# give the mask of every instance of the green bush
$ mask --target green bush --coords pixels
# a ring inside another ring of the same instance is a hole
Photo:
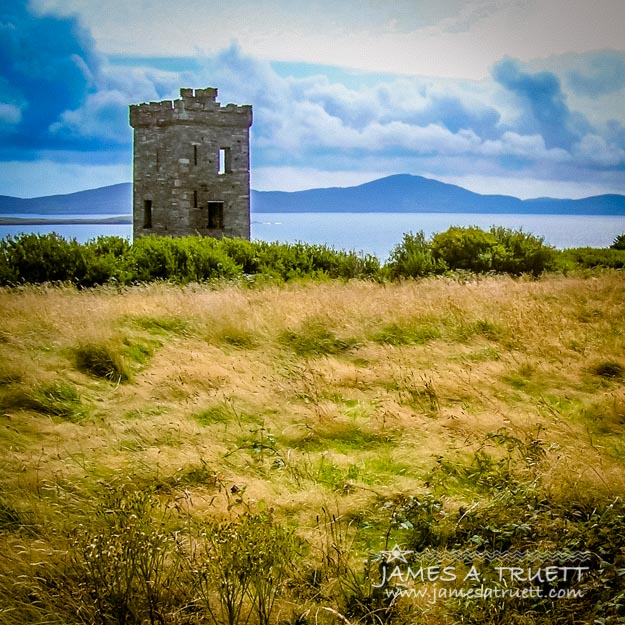
[[[141,238],[134,242],[129,253],[129,269],[133,281],[146,282],[160,279],[183,283],[197,282],[222,278],[230,279],[241,275],[241,268],[220,248],[217,240],[210,238],[194,237],[174,238],[150,236]]]
[[[42,235],[32,233],[21,235],[17,238],[9,237],[3,241],[3,266],[2,277],[9,283],[36,283],[66,281],[80,282],[85,274],[86,267],[83,248],[75,239],[67,240],[55,233]]]
[[[497,272],[519,275],[527,273],[537,276],[543,272],[554,268],[556,254],[555,249],[544,244],[543,238],[518,230],[514,230],[501,227],[492,227],[490,231],[499,244],[494,253],[492,269]]]
[[[237,280],[247,278],[253,281],[258,277],[280,281],[308,278],[317,279],[389,279],[415,278],[452,271],[487,272],[540,275],[544,270],[600,267],[621,268],[625,266],[625,250],[617,248],[625,234],[618,237],[611,249],[583,248],[558,252],[544,244],[542,237],[501,227],[492,227],[488,232],[476,227],[454,226],[428,240],[422,232],[404,234],[402,241],[392,249],[387,264],[381,267],[379,259],[372,255],[340,250],[319,244],[269,242],[195,236],[178,238],[151,236],[139,238],[132,244],[120,237],[99,237],[84,244],[52,234],[26,234],[0,240],[0,286],[49,282],[70,282],[81,288],[110,283],[122,284],[143,283],[162,280],[183,284],[216,280]]]
[[[611,249],[620,250],[625,250],[625,233],[618,235],[617,236],[610,247]]]
[[[558,254],[557,261],[558,267],[562,269],[587,269],[602,268],[621,269],[625,267],[625,250],[610,248],[571,248],[562,251]]]
[[[110,282],[123,283],[127,281],[127,270],[126,263],[131,246],[128,240],[121,237],[107,236],[101,236],[86,243],[83,247],[85,263],[85,274],[79,286],[89,287]]]
[[[415,278],[443,272],[446,267],[443,262],[433,257],[431,244],[426,240],[423,230],[416,233],[404,233],[402,241],[392,249],[386,269],[391,279],[404,278]]]
[[[468,227],[454,226],[443,232],[435,234],[431,241],[427,240],[423,232],[405,234],[401,243],[393,249],[385,270],[392,279],[407,277],[418,277],[441,273],[447,270],[480,273],[494,272],[515,275],[527,273],[537,276],[554,266],[555,250],[545,245],[542,238],[526,233],[501,227],[492,227],[488,232],[474,226]]]
[[[496,255],[504,256],[505,251],[498,241],[494,234],[475,227],[457,227],[453,226],[444,232],[436,234],[432,239],[431,246],[433,258],[451,270],[465,270],[477,273],[485,273],[493,270],[493,260]]]

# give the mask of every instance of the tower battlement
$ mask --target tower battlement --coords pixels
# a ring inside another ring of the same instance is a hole
[[[248,105],[241,105],[229,104],[222,106],[216,99],[218,92],[217,88],[193,89],[181,88],[180,93],[181,99],[144,103],[130,106],[130,124],[132,128],[180,123],[214,124],[226,126],[250,127],[252,123],[252,107]]]

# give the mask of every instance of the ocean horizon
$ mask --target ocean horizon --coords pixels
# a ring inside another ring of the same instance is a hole
[[[496,226],[518,229],[544,238],[546,243],[560,249],[576,247],[609,247],[617,235],[625,233],[625,216],[616,216],[451,213],[252,213],[252,240],[291,242],[301,241],[306,243],[327,245],[334,248],[372,254],[385,261],[394,246],[401,242],[404,233],[422,231],[428,237],[454,226],[477,226],[484,229]],[[128,224],[37,224],[0,225],[0,238],[31,232],[43,234],[54,232],[66,238],[85,242],[99,236],[117,236],[132,239],[132,226]],[[72,215],[67,218],[93,218],[93,215]]]

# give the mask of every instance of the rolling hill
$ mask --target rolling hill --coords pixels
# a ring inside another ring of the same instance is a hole
[[[357,186],[344,188],[325,188],[294,192],[253,191],[252,200],[253,210],[258,213],[269,212],[393,212],[407,213],[414,212],[459,213],[568,214],[625,215],[625,195],[601,195],[577,200],[544,198],[526,200],[504,195],[482,195],[457,186],[418,176],[404,175],[390,176]]]
[[[457,186],[418,176],[403,174],[390,176],[352,187],[320,188],[293,192],[271,191],[251,191],[252,213],[309,212],[398,212],[405,213],[434,212],[438,213],[541,214],[619,215],[625,215],[625,196],[616,194],[595,196],[581,199],[564,199],[542,198],[526,200],[504,195],[482,195]],[[132,183],[122,183],[115,185],[69,194],[24,199],[0,195],[0,214],[26,215],[129,215],[132,211]]]
[[[94,215],[109,214],[126,215],[132,213],[132,183],[121,183],[115,185],[77,192],[69,194],[47,196],[24,199],[8,196],[0,196],[0,214],[16,214],[21,213],[25,215],[33,214],[50,215]]]

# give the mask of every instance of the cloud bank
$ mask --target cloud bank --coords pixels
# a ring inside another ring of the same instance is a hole
[[[27,169],[17,163],[35,162],[40,173],[49,162],[50,187],[63,164],[84,172],[89,165],[118,176],[125,167],[130,180],[131,131],[128,125],[128,104],[177,97],[179,87],[218,86],[221,102],[251,103],[254,107],[252,158],[254,187],[268,189],[319,186],[344,179],[346,184],[392,173],[413,173],[457,181],[481,180],[481,191],[490,191],[485,181],[519,181],[509,192],[525,197],[550,181],[560,189],[568,182],[582,193],[580,185],[625,193],[625,114],[621,106],[625,95],[625,53],[610,50],[557,57],[541,67],[508,56],[493,64],[489,79],[473,80],[358,72],[321,66],[271,63],[247,52],[235,41],[213,54],[198,54],[174,69],[150,59],[110,58],[100,53],[89,31],[75,15],[36,12],[21,0],[0,10],[0,159],[9,164],[0,175],[0,193],[17,195],[9,173]],[[492,16],[496,6],[486,1],[466,15],[466,24],[446,22],[451,31]],[[46,194],[44,175],[38,178],[43,190],[29,195]],[[79,188],[94,186],[87,180]],[[310,184],[317,173],[318,185]]]

